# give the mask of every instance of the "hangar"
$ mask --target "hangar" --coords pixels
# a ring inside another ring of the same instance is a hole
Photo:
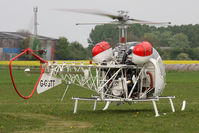
[[[27,39],[31,37],[29,36],[34,36],[33,34],[20,32],[0,32],[0,60],[9,60],[14,57],[19,53],[20,53],[21,49],[24,48],[24,44]],[[45,55],[42,57],[45,58],[47,60],[52,60],[54,59],[54,55],[55,49],[54,51],[55,45],[58,40],[54,38],[37,35],[37,39],[38,39],[41,45],[39,47],[40,49],[44,49],[47,51]],[[33,43],[30,43],[29,48],[30,46],[33,50]]]

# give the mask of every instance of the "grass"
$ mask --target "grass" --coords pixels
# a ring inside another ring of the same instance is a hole
[[[93,102],[89,101],[80,101],[78,107],[78,114],[73,114],[74,100],[71,99],[72,96],[89,97],[94,93],[73,85],[69,87],[69,89],[63,101],[60,101],[66,86],[63,84],[39,95],[35,93],[31,99],[25,100],[19,97],[12,86],[8,69],[0,69],[0,133],[17,132],[22,133],[28,132],[33,133],[40,132],[44,133],[59,132],[103,132],[105,133],[110,132],[115,133],[119,132],[140,133],[174,133],[172,132],[181,133],[195,133],[199,132],[199,78],[199,72],[177,72],[173,71],[167,73],[167,85],[164,91],[163,95],[176,96],[174,103],[176,109],[176,113],[171,113],[171,109],[168,100],[160,100],[157,104],[161,117],[154,117],[154,112],[152,103],[146,102],[131,105],[125,104],[118,106],[112,103],[107,111],[102,111],[102,110],[106,103],[97,103],[97,111],[92,111],[93,107]],[[19,87],[21,92],[26,95],[31,92],[38,75],[35,75],[27,77],[24,75],[22,70],[14,70],[14,76],[16,79],[17,87]],[[183,99],[187,101],[187,105],[185,111],[180,111]],[[167,115],[163,115],[163,113],[167,113]]]

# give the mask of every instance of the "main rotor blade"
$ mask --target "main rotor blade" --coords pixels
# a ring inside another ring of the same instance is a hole
[[[114,19],[118,19],[118,20],[123,18],[123,17],[116,15],[115,15],[101,11],[101,10],[87,9],[55,9],[53,10],[62,11],[70,12],[79,13],[87,14],[96,15],[108,17]]]
[[[170,22],[157,22],[143,21],[136,21],[132,22],[127,22],[125,23],[129,25],[132,24],[149,24],[162,25],[160,24],[164,25],[167,25],[172,23]]]
[[[169,22],[153,22],[142,20],[131,18],[127,18],[129,17],[123,14],[116,15],[109,13],[99,10],[91,9],[66,9],[62,8],[64,9],[55,9],[53,10],[62,11],[69,12],[80,13],[87,14],[96,15],[108,17],[112,19],[116,19],[119,21],[114,21],[119,23],[111,23],[113,22],[109,23],[78,23],[75,25],[91,25],[106,24],[172,24]],[[132,21],[133,22],[128,22],[128,21]]]
[[[110,24],[120,24],[116,22],[95,22],[93,23],[76,23],[76,25],[97,25]]]
[[[132,18],[127,19],[129,20],[139,22],[148,22],[150,21],[136,19]]]
[[[99,22],[95,23],[97,22],[91,23],[76,23],[76,25],[97,25],[110,24],[114,24],[118,25],[123,24],[127,25],[138,24],[147,24],[151,25],[149,24],[159,25],[163,25],[172,24],[169,22],[151,22],[147,21],[143,22],[145,21],[135,22],[130,22],[120,23],[120,21],[112,21],[114,22],[109,22],[105,23],[107,22],[101,22],[103,23]]]
[[[170,24],[171,24],[171,22],[134,22],[134,24],[152,24],[159,25],[164,24],[162,25],[167,24],[165,25]]]
[[[127,20],[136,21],[134,23],[147,24],[171,24],[171,22],[154,22],[142,20],[130,18],[130,19]]]

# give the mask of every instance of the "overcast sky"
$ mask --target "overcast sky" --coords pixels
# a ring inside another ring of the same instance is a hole
[[[132,18],[141,19],[152,21],[168,21],[172,22],[172,25],[191,24],[199,24],[199,0],[0,0],[0,31],[10,31],[14,32],[18,30],[23,29],[33,30],[33,7],[38,5],[38,24],[39,22],[38,30],[38,34],[41,35],[57,38],[61,36],[67,37],[69,41],[78,41],[86,47],[88,45],[87,42],[88,37],[91,30],[94,26],[76,26],[75,23],[82,22],[107,22],[112,20],[105,17],[97,16],[67,12],[62,12],[50,10],[55,8],[80,9],[96,9],[103,10],[107,12],[114,13],[119,10],[127,10]]]

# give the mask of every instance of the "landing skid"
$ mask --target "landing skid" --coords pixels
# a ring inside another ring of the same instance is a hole
[[[126,99],[120,98],[122,99],[113,99],[115,98],[109,99],[102,99],[98,96],[92,96],[92,98],[75,97],[72,97],[73,100],[75,100],[74,112],[72,113],[77,113],[78,102],[79,100],[86,101],[94,101],[94,105],[93,109],[94,111],[96,110],[97,102],[106,102],[106,104],[104,108],[103,107],[103,111],[107,110],[111,102],[152,102],[155,113],[155,117],[161,116],[160,115],[158,111],[156,101],[159,101],[161,99],[168,99],[170,103],[172,112],[175,112],[175,110],[172,99],[176,98],[175,97],[175,96],[158,97],[153,98],[141,99],[132,99],[130,98]]]

